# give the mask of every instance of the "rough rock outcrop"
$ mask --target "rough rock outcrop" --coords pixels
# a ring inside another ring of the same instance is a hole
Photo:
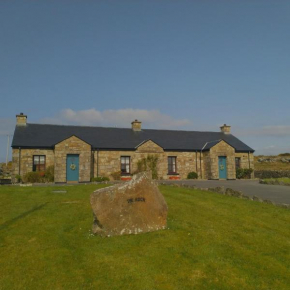
[[[143,172],[133,176],[132,180],[128,182],[97,190],[91,196],[90,200],[94,215],[93,233],[105,236],[110,236],[128,234],[136,234],[154,231],[166,228],[167,216],[167,212],[168,210],[166,202],[163,196],[160,192],[155,182],[151,178],[151,172]]]

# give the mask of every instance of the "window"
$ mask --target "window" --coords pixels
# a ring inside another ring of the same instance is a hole
[[[168,158],[168,173],[171,174],[175,174],[177,173],[176,162],[176,157],[171,156],[169,157]]]
[[[130,156],[121,156],[121,173],[124,174],[130,174]]]
[[[241,166],[241,158],[240,157],[236,157],[235,159],[235,163],[236,169],[240,168]]]
[[[44,172],[45,170],[45,155],[34,155],[33,158],[33,171],[35,171]]]

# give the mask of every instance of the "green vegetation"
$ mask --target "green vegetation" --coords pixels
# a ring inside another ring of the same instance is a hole
[[[266,184],[275,185],[290,185],[290,178],[286,178],[286,177],[284,178],[275,178],[263,179],[262,183]]]
[[[17,181],[20,182],[21,180],[26,183],[38,183],[53,182],[54,180],[54,166],[48,166],[44,172],[37,172],[39,171],[33,172],[29,172],[24,175],[22,179],[21,176],[17,175],[16,176]]]
[[[113,179],[114,180],[120,180],[121,178],[121,171],[119,171],[112,173],[111,176]]]
[[[187,179],[197,179],[198,178],[198,174],[195,172],[189,172],[187,176]]]
[[[105,182],[111,180],[107,177],[103,177],[99,176],[100,177],[95,177],[91,178],[91,182]]]
[[[157,168],[158,160],[158,156],[154,155],[149,155],[145,158],[143,158],[137,162],[137,168],[138,168],[136,173],[139,172],[145,171],[149,169],[150,169],[152,173],[152,179],[158,179],[158,172]]]
[[[138,235],[121,236],[109,238],[103,238],[91,235],[90,231],[93,219],[88,196],[97,188],[106,186],[92,184],[62,187],[0,187],[0,263],[1,267],[0,290],[27,289],[100,289],[104,290],[137,289],[164,289],[169,290],[182,289],[230,290],[235,289],[259,290],[274,289],[289,289],[290,281],[290,211],[267,204],[240,199],[203,191],[165,186],[160,187],[167,201],[169,209],[167,230]],[[61,193],[56,190],[68,192]]]
[[[277,157],[278,156],[264,156],[260,155],[258,156],[254,156],[254,167],[255,171],[266,170],[290,170],[290,162],[282,162],[281,159],[274,162],[258,162],[258,159],[261,158],[265,157],[266,158],[271,158],[276,159]],[[282,153],[284,154],[279,154],[278,157],[283,157],[290,158],[290,153],[288,156],[288,153]]]
[[[16,173],[15,178],[17,183],[19,183],[23,180],[22,179],[21,175],[17,174]]]
[[[253,169],[249,168],[250,169],[244,168],[245,169],[241,168],[237,168],[239,169],[236,169],[236,175],[237,179],[250,179],[251,177],[251,175],[253,171]]]
[[[3,162],[4,163],[0,163],[0,178],[11,178],[11,173],[13,168],[12,163],[12,161],[9,161],[7,164]]]

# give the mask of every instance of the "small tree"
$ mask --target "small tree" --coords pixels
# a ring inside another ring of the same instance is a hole
[[[152,179],[158,179],[158,170],[157,172],[158,157],[154,155],[149,155],[145,158],[143,158],[137,162],[137,172],[148,171],[146,170],[150,169],[152,173]]]
[[[47,167],[44,174],[45,180],[48,182],[53,182],[54,180],[54,167],[53,165],[48,167]]]

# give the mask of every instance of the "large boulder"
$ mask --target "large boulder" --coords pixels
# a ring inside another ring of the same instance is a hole
[[[110,236],[128,234],[136,234],[154,231],[164,229],[166,228],[167,216],[168,207],[164,198],[160,192],[155,181],[151,180],[151,172],[143,172],[133,176],[132,180],[122,184],[120,184],[97,190],[92,194],[90,200],[94,216],[93,233],[105,236]]]

